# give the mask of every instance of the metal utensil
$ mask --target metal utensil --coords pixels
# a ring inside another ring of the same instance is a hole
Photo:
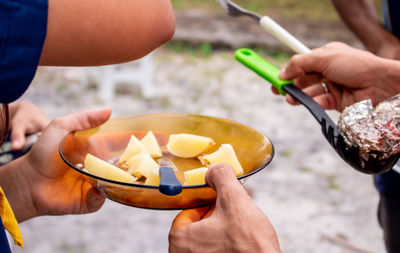
[[[279,69],[268,62],[253,51],[249,49],[238,49],[235,54],[235,58],[240,62],[255,72],[262,77],[270,82],[273,86],[277,88],[281,95],[285,96],[287,92],[296,99],[308,109],[321,126],[322,133],[341,158],[358,171],[369,174],[376,174],[385,172],[391,169],[399,159],[400,154],[393,155],[386,159],[382,159],[379,153],[369,156],[368,160],[362,159],[359,154],[359,149],[353,146],[349,147],[345,142],[342,135],[339,134],[336,125],[326,113],[324,109],[309,96],[300,89],[291,81],[283,80],[279,78]]]
[[[306,53],[310,52],[310,49],[297,39],[281,26],[268,16],[262,16],[256,13],[247,10],[243,8],[229,0],[217,0],[218,2],[228,15],[235,17],[243,16],[247,16],[251,18],[260,24],[260,26],[270,33],[275,37],[285,44],[295,52],[298,53]]]
[[[290,48],[297,53],[307,53],[311,52],[311,50],[272,19],[268,16],[261,16],[258,14],[247,10],[243,8],[229,0],[217,0],[221,6],[229,15],[234,17],[243,16],[247,16],[251,18],[260,24],[260,26],[282,42]],[[323,81],[321,84],[325,91],[329,92],[326,84]]]

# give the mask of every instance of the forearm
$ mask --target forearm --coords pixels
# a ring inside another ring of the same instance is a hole
[[[144,56],[170,39],[174,33],[175,25],[172,7],[169,0],[154,0],[150,1],[134,0],[99,0],[94,2],[86,0],[49,0],[49,8],[47,34],[42,54],[40,65],[98,65],[118,63],[134,60]]]
[[[375,86],[376,91],[375,89],[374,93],[378,94],[376,96],[381,98],[378,102],[396,95],[400,93],[400,62],[396,60],[382,59],[381,61],[382,63],[379,69],[375,73],[379,76],[379,80],[380,84]]]
[[[33,203],[32,198],[29,187],[29,184],[25,178],[22,172],[22,168],[29,165],[24,164],[24,157],[20,158],[0,167],[0,184],[11,206],[15,216],[18,222],[21,222],[36,216],[36,209]]]
[[[398,39],[385,29],[381,24],[372,1],[370,0],[354,0],[350,1],[344,0],[332,0],[333,3],[342,19],[346,24],[356,35],[363,43],[367,48],[367,49],[375,54],[388,58],[394,58],[398,57],[395,51],[399,50],[400,45]]]

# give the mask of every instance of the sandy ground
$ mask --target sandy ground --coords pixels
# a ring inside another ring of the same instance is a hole
[[[287,105],[282,97],[273,95],[270,90],[270,85],[235,61],[230,51],[216,53],[207,58],[186,54],[176,54],[166,50],[158,50],[156,57],[156,72],[157,91],[156,98],[144,99],[137,84],[122,84],[118,86],[118,94],[113,101],[106,103],[98,99],[95,86],[83,84],[85,69],[52,68],[41,69],[29,91],[22,98],[36,103],[52,118],[84,109],[110,106],[113,110],[113,117],[138,113],[171,112],[197,113],[231,119],[249,125],[270,138],[276,149],[276,155],[272,163],[263,171],[251,177],[245,184],[252,193],[253,199],[268,216],[276,228],[283,252],[290,253],[323,252],[327,253],[384,252],[382,234],[376,219],[377,194],[373,186],[371,177],[357,172],[344,163],[330,147],[321,134],[317,123],[304,107],[294,107]],[[129,252],[167,252],[169,227],[177,211],[153,211],[124,206],[107,200],[104,207],[96,213],[87,215],[37,218],[20,224],[26,246],[24,250],[15,248],[14,252],[46,253],[55,252],[65,253],[106,252],[124,253]]]

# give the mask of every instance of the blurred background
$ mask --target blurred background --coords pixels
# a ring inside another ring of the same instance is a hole
[[[384,252],[383,237],[376,218],[376,209],[378,197],[370,176],[358,173],[342,161],[322,136],[319,125],[303,106],[288,106],[283,97],[272,95],[269,84],[234,60],[233,54],[235,49],[242,47],[250,47],[281,68],[294,53],[247,18],[229,18],[215,1],[193,0],[172,0],[176,13],[176,33],[171,41],[148,56],[136,62],[107,67],[85,68],[40,68],[33,84],[20,100],[29,100],[43,109],[48,117],[53,118],[81,110],[108,106],[113,109],[113,117],[134,114],[161,112],[174,112],[195,113],[231,119],[254,128],[271,139],[276,149],[276,154],[271,165],[248,180],[245,185],[253,199],[268,216],[276,228],[283,252],[291,253],[320,252],[330,253],[359,252]],[[98,213],[78,216],[41,217],[22,223],[21,227],[26,249],[14,248],[14,252],[49,253],[54,252],[66,253],[107,252],[123,253],[130,252],[140,252],[147,253],[168,251],[168,233],[172,220],[179,211],[153,211],[124,206],[107,200],[104,206]],[[356,47],[362,48],[361,44],[340,20],[329,0],[236,0],[238,4],[253,11],[270,16],[310,48],[319,47],[330,41],[341,41]],[[335,112],[329,112],[334,119],[339,115]]]

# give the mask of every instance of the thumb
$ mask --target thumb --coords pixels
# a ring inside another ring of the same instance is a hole
[[[230,165],[221,163],[219,164],[215,164],[210,167],[206,175],[206,180],[207,184],[217,192],[217,204],[216,210],[222,205],[223,208],[234,205],[244,200],[248,201],[250,199],[246,191],[240,183],[236,177],[234,170]]]
[[[65,130],[69,132],[79,131],[81,130],[85,130],[96,127],[102,124],[108,120],[111,115],[111,108],[104,108],[100,109],[84,111],[68,115],[54,120],[50,124],[54,126]]]
[[[25,127],[21,124],[14,124],[11,130],[11,146],[12,150],[20,150],[23,146],[25,143]]]

